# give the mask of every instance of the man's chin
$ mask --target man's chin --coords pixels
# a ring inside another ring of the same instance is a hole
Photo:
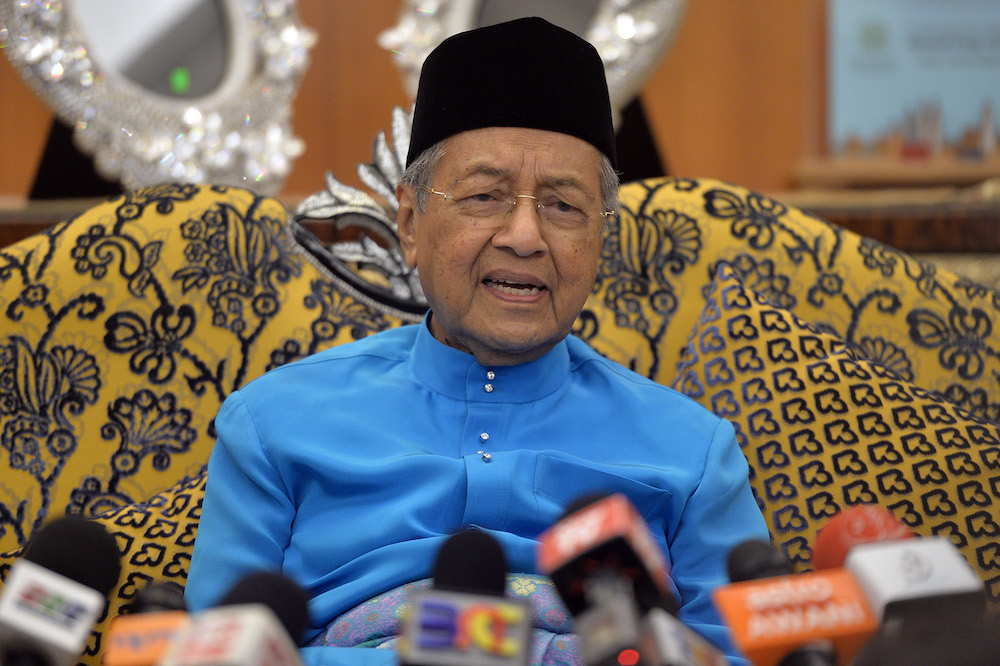
[[[491,335],[479,340],[473,352],[480,364],[485,366],[490,365],[498,366],[507,365],[514,365],[531,361],[543,356],[564,338],[566,334],[525,336],[521,330],[520,335],[513,330],[510,335],[504,336],[501,331],[496,331]]]
[[[449,346],[474,355],[482,366],[496,366],[515,365],[537,359],[549,351],[569,334],[570,330],[561,331],[551,322],[542,322],[499,316],[479,317],[474,321],[461,321],[453,328],[444,326],[443,321],[431,312],[430,329],[435,338]]]

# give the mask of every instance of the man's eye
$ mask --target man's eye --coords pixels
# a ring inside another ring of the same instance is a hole
[[[502,198],[502,193],[495,191],[482,191],[460,197],[457,201],[459,211],[464,214],[471,216],[482,217],[489,217],[501,215],[505,209],[506,204]]]
[[[560,228],[573,229],[577,229],[586,225],[587,221],[587,215],[581,208],[573,204],[558,197],[553,196],[542,201],[543,207],[541,213],[546,220]]]
[[[581,210],[573,204],[556,197],[544,198],[541,202],[544,207],[550,210],[550,212],[561,214],[569,214]]]

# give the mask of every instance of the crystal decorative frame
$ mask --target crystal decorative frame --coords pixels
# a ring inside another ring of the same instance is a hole
[[[82,8],[76,0],[0,0],[0,46],[22,76],[63,121],[73,128],[74,142],[82,151],[93,156],[96,171],[130,189],[166,182],[207,182],[242,186],[262,194],[276,194],[304,145],[290,130],[290,106],[308,62],[308,51],[315,41],[315,32],[299,23],[294,0],[222,0],[229,33],[228,70],[216,92],[199,99],[174,99],[145,90],[116,71],[105,67],[94,57],[78,17]]]
[[[604,62],[612,108],[619,112],[633,99],[672,41],[688,0],[600,0],[591,18],[589,27],[583,37],[594,45]],[[420,70],[427,55],[448,36],[473,28],[480,6],[480,0],[405,0],[396,26],[378,35],[378,45],[394,54],[406,88],[411,97],[415,97]]]

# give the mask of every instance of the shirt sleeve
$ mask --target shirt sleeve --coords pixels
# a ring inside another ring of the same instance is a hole
[[[730,549],[747,539],[769,539],[768,528],[749,487],[748,464],[736,441],[733,427],[728,421],[720,420],[707,454],[701,480],[686,502],[681,519],[674,534],[667,536],[672,563],[672,577],[681,597],[681,619],[727,653],[736,664],[748,664],[731,641],[730,633],[719,616],[710,593],[715,587],[728,583],[726,560]]]
[[[281,572],[284,550],[289,541],[294,515],[294,507],[277,472],[263,449],[251,415],[239,393],[234,391],[225,401],[216,419],[217,441],[210,457],[203,505],[184,597],[191,611],[197,611],[212,606],[245,575],[261,570]]]

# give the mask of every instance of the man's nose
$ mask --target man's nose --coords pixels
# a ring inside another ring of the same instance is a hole
[[[493,238],[494,245],[509,247],[520,256],[527,256],[548,249],[542,234],[543,221],[537,205],[537,197],[525,194],[515,195],[511,203],[511,208],[505,219],[505,223],[500,230]]]

